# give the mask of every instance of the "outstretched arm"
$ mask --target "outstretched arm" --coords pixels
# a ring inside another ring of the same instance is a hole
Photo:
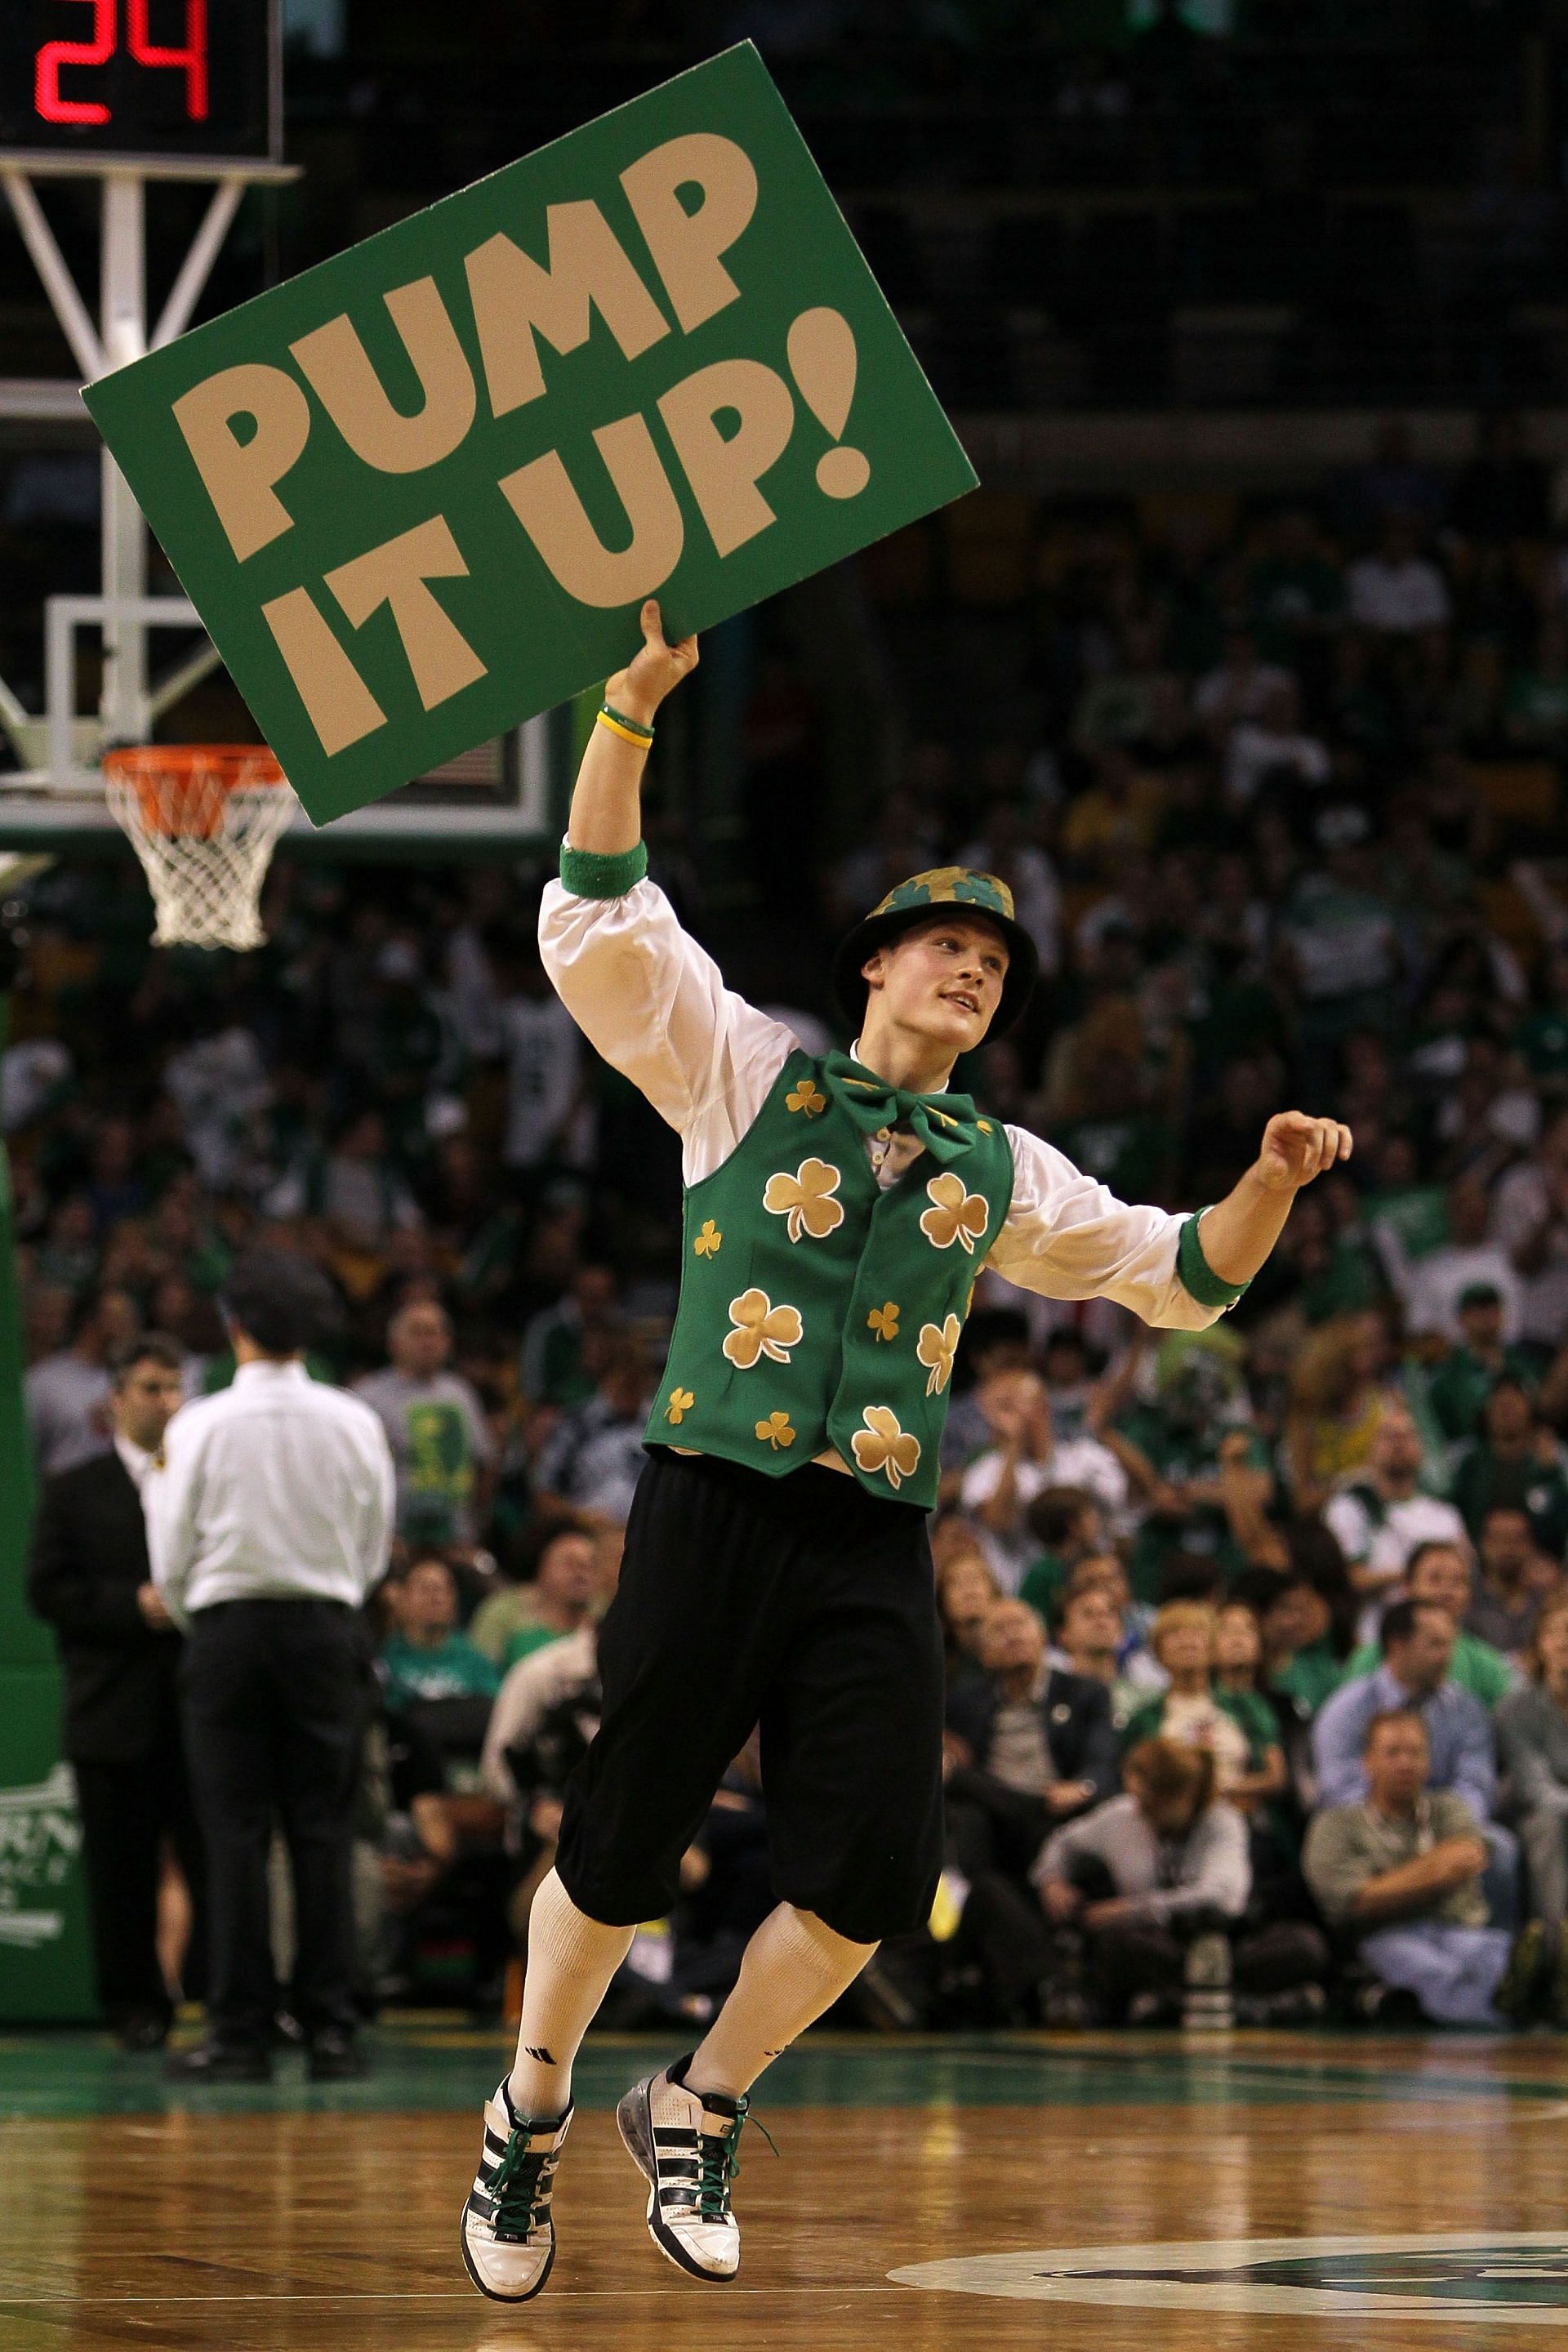
[[[1249,1282],[1268,1257],[1285,1224],[1297,1192],[1315,1178],[1351,1156],[1352,1142],[1350,1129],[1336,1121],[1289,1111],[1276,1115],[1268,1124],[1258,1158],[1226,1199],[1203,1213],[1199,1236],[1204,1260],[1221,1282],[1236,1286]]]
[[[635,848],[641,838],[640,790],[648,746],[627,739],[636,729],[651,730],[662,699],[699,664],[697,639],[691,635],[671,646],[665,642],[658,603],[649,598],[639,614],[644,642],[630,664],[607,681],[605,699],[610,709],[633,723],[625,733],[595,722],[585,748],[571,804],[567,836],[572,849],[596,855],[619,856]]]

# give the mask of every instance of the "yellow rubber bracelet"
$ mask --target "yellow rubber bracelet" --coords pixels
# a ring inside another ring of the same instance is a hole
[[[596,723],[639,750],[646,751],[651,747],[652,733],[640,734],[611,715],[608,711],[602,709],[596,716]]]

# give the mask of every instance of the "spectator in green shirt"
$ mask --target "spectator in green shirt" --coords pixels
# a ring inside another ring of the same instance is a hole
[[[1445,1611],[1459,1629],[1456,1634],[1448,1675],[1490,1712],[1518,1683],[1506,1657],[1488,1643],[1462,1628],[1473,1601],[1474,1580],[1469,1557],[1457,1544],[1431,1540],[1416,1547],[1406,1565],[1402,1597]],[[1383,1659],[1379,1644],[1371,1642],[1357,1649],[1338,1672],[1339,1679],[1347,1682],[1375,1672]]]
[[[531,1531],[506,1562],[507,1581],[479,1604],[468,1629],[468,1640],[501,1671],[552,1641],[576,1632],[593,1618],[601,1601],[598,1549],[592,1531],[580,1520],[571,1517],[544,1519]]]
[[[394,1710],[408,1702],[495,1696],[501,1677],[494,1664],[458,1631],[458,1591],[452,1571],[442,1553],[431,1552],[416,1556],[393,1591],[397,1629],[382,1652],[381,1670],[388,1705]]]
[[[1332,1643],[1332,1614],[1329,1604],[1309,1575],[1297,1569],[1275,1580],[1272,1592],[1258,1591],[1258,1616],[1262,1644],[1262,1681],[1266,1688],[1289,1700],[1310,1718],[1338,1686],[1344,1670]]]
[[[1445,1437],[1452,1441],[1474,1439],[1479,1433],[1486,1406],[1497,1381],[1507,1379],[1533,1392],[1535,1384],[1530,1360],[1521,1350],[1503,1342],[1504,1301],[1495,1286],[1484,1282],[1468,1285],[1459,1295],[1456,1310],[1464,1339],[1446,1355],[1431,1377],[1428,1391],[1432,1407]]]
[[[1554,1559],[1561,1559],[1568,1540],[1568,1470],[1561,1443],[1538,1414],[1531,1391],[1519,1379],[1506,1375],[1495,1381],[1483,1411],[1480,1431],[1458,1457],[1453,1473],[1452,1497],[1476,1541],[1489,1511],[1510,1507],[1527,1513],[1537,1543]]]
[[[1157,1599],[1171,1565],[1183,1554],[1210,1559],[1226,1576],[1242,1569],[1248,1555],[1236,1526],[1239,1508],[1261,1513],[1273,1486],[1264,1449],[1250,1422],[1242,1373],[1245,1346],[1231,1331],[1213,1330],[1163,1334],[1154,1355],[1153,1396],[1120,1414],[1115,1430],[1121,1459],[1149,1504],[1133,1540],[1130,1570],[1134,1592],[1142,1600]]]
[[[1128,1748],[1145,1738],[1161,1738],[1206,1748],[1215,1757],[1216,1793],[1247,1812],[1281,1796],[1287,1786],[1286,1765],[1273,1710],[1259,1692],[1246,1684],[1260,1655],[1252,1612],[1241,1603],[1219,1613],[1198,1602],[1174,1601],[1159,1611],[1151,1637],[1151,1648],[1171,1679],[1168,1690],[1131,1715],[1123,1738]],[[1251,1663],[1243,1655],[1239,1624],[1230,1623],[1221,1638],[1221,1618],[1235,1619],[1237,1605],[1247,1622]],[[1221,1671],[1221,1654],[1229,1662]]]
[[[1025,1518],[1031,1538],[1040,1546],[1039,1553],[1026,1572],[1019,1595],[1048,1621],[1052,1620],[1073,1570],[1080,1560],[1100,1555],[1107,1547],[1103,1514],[1098,1499],[1081,1487],[1056,1486],[1044,1489],[1026,1508]]]

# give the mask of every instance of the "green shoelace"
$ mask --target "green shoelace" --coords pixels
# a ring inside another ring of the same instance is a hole
[[[548,2207],[559,2150],[552,2148],[531,2151],[526,2129],[513,2129],[489,2184],[489,2192],[495,2203],[491,2224],[498,2235],[526,2239]]]
[[[738,2147],[741,2135],[749,2115],[747,2101],[741,2099],[735,2121],[722,2133],[700,2133],[700,2178],[696,2204],[699,2213],[705,2221],[722,2221],[728,2216],[731,2185],[740,2171]],[[759,2119],[752,2118],[775,2156],[780,2152],[764,2125]]]

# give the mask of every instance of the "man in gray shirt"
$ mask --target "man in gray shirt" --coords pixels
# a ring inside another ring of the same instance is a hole
[[[140,1321],[133,1303],[124,1292],[113,1290],[89,1295],[77,1305],[69,1344],[37,1360],[26,1373],[24,1385],[27,1420],[39,1475],[47,1478],[110,1450],[113,1441],[110,1376],[105,1367],[110,1351],[134,1338]]]
[[[1481,1827],[1467,1801],[1456,1791],[1431,1789],[1428,1738],[1419,1712],[1396,1706],[1375,1715],[1364,1736],[1365,1799],[1318,1813],[1310,1826],[1301,1860],[1304,1874],[1327,1920],[1359,1936],[1359,1953],[1385,1986],[1415,1996],[1426,2016],[1439,2023],[1495,2026],[1501,2021],[1497,2000],[1509,1969],[1510,1937],[1490,1924],[1481,1883],[1489,1854]]]
[[[387,1434],[397,1475],[397,1531],[405,1540],[467,1548],[477,1542],[487,1520],[493,1481],[494,1446],[479,1398],[469,1382],[447,1368],[452,1346],[451,1324],[444,1307],[432,1300],[416,1300],[401,1308],[387,1328],[390,1366],[356,1382],[356,1392],[374,1410]]]

